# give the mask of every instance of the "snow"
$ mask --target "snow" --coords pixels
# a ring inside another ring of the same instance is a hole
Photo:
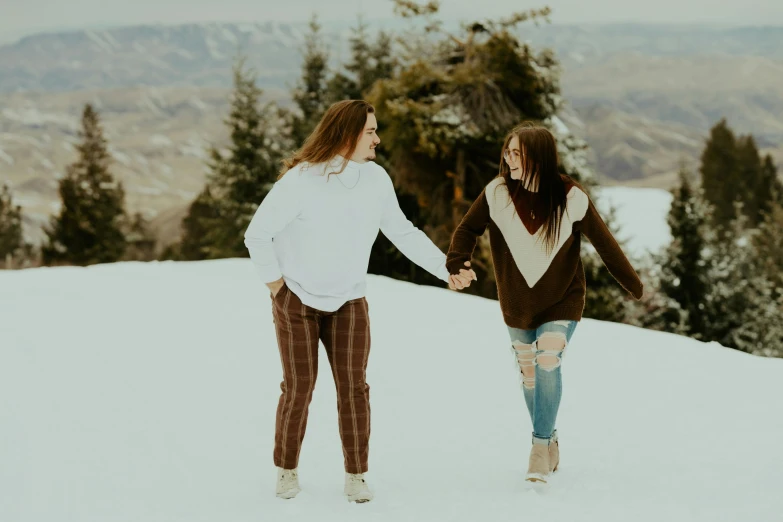
[[[637,130],[633,132],[633,136],[637,138],[644,143],[655,146],[657,143],[656,141],[652,139],[649,135],[642,131],[638,130]]]
[[[118,150],[110,146],[109,149],[111,156],[118,162],[124,166],[129,167],[131,164],[131,159],[129,155]]]
[[[0,150],[0,160],[2,160],[8,164],[9,165],[14,165],[14,158],[7,153],[1,149]]]
[[[568,127],[558,116],[554,115],[550,119],[556,132],[566,135],[571,133]]]
[[[191,139],[192,140],[188,140],[187,144],[179,147],[180,153],[184,156],[188,156],[197,158],[202,159],[206,159],[208,155],[204,145],[197,142]]]
[[[223,38],[231,44],[236,46],[239,42],[235,34],[227,27],[221,25],[219,30]]]
[[[342,498],[343,464],[337,426],[334,387],[323,352],[299,468],[303,491],[294,501],[274,498],[273,429],[281,376],[268,295],[247,259],[186,263],[125,263],[82,268],[49,268],[0,272],[2,333],[0,371],[0,519],[11,522],[144,521],[503,521],[522,520],[626,522],[777,521],[782,511],[783,418],[779,403],[783,388],[783,363],[668,334],[584,319],[564,359],[564,394],[558,423],[562,452],[561,468],[547,490],[534,490],[524,481],[531,429],[497,302],[370,276],[368,286],[373,342],[369,366],[373,417],[369,480],[377,499],[366,505],[350,505]]]
[[[616,219],[615,223],[619,228],[618,240],[623,239],[628,253],[640,258],[645,256],[649,253],[655,253],[666,247],[671,241],[671,234],[667,222],[667,218],[672,199],[671,193],[661,189],[622,187],[605,187],[597,189],[598,197],[596,203],[598,210],[605,219],[611,206],[616,208]]]
[[[204,40],[209,52],[211,58],[217,60],[224,58],[224,54],[219,51],[219,45],[212,36],[206,36]]]
[[[159,134],[154,134],[149,137],[149,143],[154,146],[159,147],[167,147],[172,145],[172,141],[167,136]]]
[[[102,50],[110,54],[114,53],[116,48],[119,48],[119,44],[111,36],[109,32],[105,31],[96,32],[89,30],[85,31],[86,36],[96,44]]]
[[[174,53],[188,60],[194,60],[195,56],[190,52],[184,49],[178,49],[180,48],[172,50]]]
[[[202,101],[201,99],[194,95],[188,99],[188,103],[195,108],[201,111],[205,111],[209,109],[209,106]]]
[[[15,110],[8,108],[3,109],[1,115],[11,121],[15,121],[27,126],[41,126],[48,123],[52,123],[60,125],[73,130],[77,128],[77,125],[70,116],[62,114],[46,113],[40,111],[34,106],[29,105],[26,107]]]
[[[39,161],[41,165],[45,168],[50,170],[55,168],[54,164],[47,158],[38,156]]]
[[[154,101],[147,96],[144,96],[137,100],[136,105],[141,109],[146,109],[150,112],[155,115],[160,115],[163,113],[160,109],[155,103]]]

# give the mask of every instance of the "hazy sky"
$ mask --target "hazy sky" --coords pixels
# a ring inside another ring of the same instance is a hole
[[[7,41],[29,33],[51,29],[122,25],[144,23],[178,23],[212,21],[261,21],[274,20],[287,21],[304,20],[316,11],[324,22],[345,19],[353,22],[360,11],[368,20],[393,16],[391,0],[87,0],[0,0],[0,41]],[[445,18],[460,18],[490,16],[547,5],[553,8],[552,22],[557,23],[629,22],[652,23],[701,23],[725,25],[783,25],[783,0],[544,0],[540,2],[527,0],[441,0],[442,12]]]

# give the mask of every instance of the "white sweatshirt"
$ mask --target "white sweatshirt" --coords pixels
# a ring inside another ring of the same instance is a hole
[[[273,187],[257,210],[245,234],[245,242],[256,269],[265,284],[283,278],[287,286],[305,304],[320,311],[333,312],[348,301],[365,296],[367,272],[371,249],[379,230],[409,259],[446,283],[449,275],[445,265],[446,257],[425,234],[411,223],[400,209],[391,179],[385,169],[373,162],[362,164],[350,161],[344,171],[338,175],[327,173],[338,171],[344,159],[339,156],[327,164],[300,165],[288,171]]]

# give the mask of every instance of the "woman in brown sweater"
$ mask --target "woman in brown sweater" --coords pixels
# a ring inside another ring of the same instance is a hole
[[[490,182],[473,204],[454,233],[447,259],[448,271],[455,276],[472,256],[478,239],[488,227],[500,305],[520,371],[523,392],[533,426],[532,446],[527,480],[546,482],[549,474],[557,469],[559,462],[559,447],[555,423],[562,393],[561,362],[566,347],[582,315],[585,303],[586,281],[580,254],[582,233],[588,238],[615,279],[638,300],[643,294],[643,284],[583,189],[570,178],[559,173],[556,140],[546,128],[531,124],[524,124],[510,131],[504,142],[498,176]]]

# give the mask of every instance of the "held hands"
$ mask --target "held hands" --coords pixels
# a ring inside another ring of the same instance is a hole
[[[267,287],[269,288],[271,292],[273,297],[276,297],[278,292],[281,290],[284,284],[284,280],[281,276],[281,278],[275,281],[268,283],[266,283]]]
[[[471,281],[478,281],[475,272],[471,269],[466,270],[461,268],[459,274],[449,276],[449,288],[452,290],[461,290],[470,286]],[[470,260],[464,263],[467,268],[471,266]]]

